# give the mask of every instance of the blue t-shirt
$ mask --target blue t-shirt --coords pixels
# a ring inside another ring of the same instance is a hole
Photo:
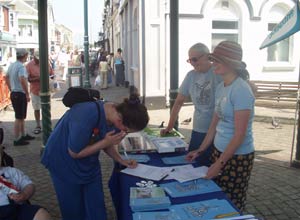
[[[179,93],[186,97],[190,96],[192,101],[194,105],[193,126],[193,130],[202,133],[206,133],[208,129],[211,122],[212,117],[214,110],[215,99],[214,98],[217,85],[223,80],[218,76],[213,73],[212,68],[210,68],[207,72],[203,73],[193,70],[188,73],[182,83],[179,89]]]
[[[216,93],[216,98],[215,111],[219,118],[219,121],[216,128],[216,135],[214,139],[214,144],[219,151],[224,152],[227,146],[231,140],[234,134],[234,115],[235,111],[244,110],[250,110],[251,112],[246,133],[243,142],[236,151],[235,154],[247,154],[253,152],[254,148],[252,132],[252,126],[254,111],[255,98],[251,89],[248,83],[244,80],[239,77],[229,85],[225,87],[223,82],[218,85]]]
[[[99,101],[100,111],[100,116],[97,109],[96,102],[79,103],[75,105],[69,110],[65,114],[61,119],[49,137],[41,162],[51,172],[61,179],[68,182],[73,183],[82,184],[87,183],[93,180],[101,174],[99,159],[99,152],[84,158],[76,159],[72,158],[69,154],[68,149],[69,147],[73,152],[78,153],[90,143],[94,127],[99,129],[99,140],[104,138],[106,133],[114,128],[107,126],[105,114],[102,101]],[[99,117],[100,117],[100,124],[96,124]]]
[[[20,81],[19,77],[23,77],[28,78],[28,75],[26,69],[23,64],[23,63],[17,60],[16,62],[12,63],[9,67],[7,71],[7,75],[9,78],[10,83],[12,92],[21,92],[25,93],[21,84]]]

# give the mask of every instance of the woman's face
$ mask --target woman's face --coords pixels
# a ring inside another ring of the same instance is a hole
[[[206,72],[208,67],[210,67],[210,64],[208,59],[207,54],[202,53],[197,51],[191,50],[189,52],[189,59],[186,61],[189,63],[193,66],[196,71],[201,72]]]
[[[213,59],[212,62],[213,70],[215,74],[222,76],[226,75],[228,73],[232,72],[232,70],[229,66],[222,62],[221,62],[218,60]]]
[[[135,132],[134,130],[129,128],[123,124],[122,115],[119,113],[118,112],[116,118],[113,122],[114,126],[120,130],[123,131],[127,133]]]

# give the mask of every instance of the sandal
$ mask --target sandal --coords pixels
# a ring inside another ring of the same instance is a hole
[[[42,129],[41,131],[41,127],[36,127],[34,130],[34,134],[38,134],[41,133]]]

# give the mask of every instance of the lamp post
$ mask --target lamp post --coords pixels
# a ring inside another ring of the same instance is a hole
[[[39,61],[40,65],[40,80],[41,88],[40,92],[41,102],[42,117],[43,137],[43,141],[42,152],[45,145],[52,130],[51,119],[51,113],[50,108],[51,110],[50,99],[49,83],[48,48],[48,26],[47,17],[48,13],[47,12],[47,0],[38,0],[38,19],[39,41],[39,47],[40,57]]]
[[[88,0],[84,0],[84,55],[85,71],[85,75],[86,75],[84,83],[84,87],[87,88],[91,88],[91,86],[89,78],[89,44],[88,27]]]
[[[169,93],[170,101],[170,110],[171,112],[177,96],[178,90],[178,45],[179,39],[178,35],[179,31],[178,19],[178,0],[174,0],[170,1],[170,53],[170,89]],[[178,120],[176,120],[174,127],[177,131],[178,129]]]

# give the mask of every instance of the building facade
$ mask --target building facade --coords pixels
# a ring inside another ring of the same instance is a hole
[[[260,45],[273,28],[295,5],[295,1],[291,0],[187,0],[179,2],[179,85],[191,67],[186,61],[188,57],[188,48],[198,42],[204,43],[212,50],[221,40],[230,40],[238,42],[244,50],[243,59],[250,73],[250,79],[255,80],[286,81],[298,81],[300,53],[297,49],[300,45],[300,38],[298,33],[278,43],[263,50],[259,50]],[[126,79],[130,85],[136,87],[141,94],[146,96],[149,101],[158,100],[162,103],[168,103],[170,75],[170,34],[170,0],[128,0],[114,1],[110,0],[110,5],[114,6],[110,13],[112,28],[104,30],[109,32],[110,40],[114,46],[114,50],[119,47],[123,48],[126,67]]]

